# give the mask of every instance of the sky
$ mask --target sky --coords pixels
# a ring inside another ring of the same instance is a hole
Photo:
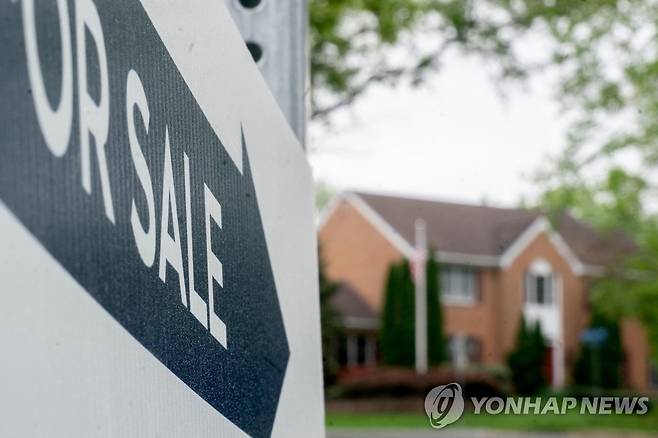
[[[551,98],[552,86],[546,79],[536,80],[527,87],[514,87],[503,99],[479,60],[451,55],[443,69],[420,88],[377,86],[350,108],[335,114],[331,126],[313,122],[309,128],[309,157],[316,179],[325,182],[337,190],[356,189],[379,193],[391,193],[447,200],[505,206],[517,205],[522,196],[530,197],[537,192],[530,178],[548,156],[559,154],[564,144],[565,121],[561,120],[557,103]]]

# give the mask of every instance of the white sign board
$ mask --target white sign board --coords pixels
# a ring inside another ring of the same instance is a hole
[[[249,55],[223,1],[205,0],[0,0],[0,322],[0,436],[96,437],[199,436],[324,437],[321,354],[312,181],[306,158]]]

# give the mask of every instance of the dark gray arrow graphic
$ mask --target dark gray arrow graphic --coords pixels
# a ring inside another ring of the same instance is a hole
[[[48,147],[37,118],[28,71],[20,3],[0,2],[0,184],[0,198],[35,237],[108,313],[172,372],[225,417],[252,436],[270,436],[290,354],[246,147],[250,132],[243,132],[243,163],[234,163],[207,121],[137,0],[95,1],[103,30],[107,57],[109,85],[109,133],[105,150],[115,223],[106,216],[101,174],[93,138],[91,142],[91,194],[82,185],[79,103],[77,63],[82,55],[86,58],[89,95],[98,102],[100,92],[100,65],[93,35],[87,35],[87,54],[76,53],[75,2],[68,2],[73,62],[73,119],[68,147],[62,156],[55,156]],[[226,326],[227,348],[198,320],[181,297],[179,272],[166,263],[166,283],[159,274],[162,232],[175,237],[174,219],[178,225],[186,300],[189,304],[191,271],[196,293],[208,304],[208,249],[222,264],[223,284],[214,283],[213,311]],[[54,108],[61,97],[62,51],[56,2],[36,2],[35,10],[41,68],[48,98]],[[147,266],[140,257],[131,225],[131,209],[134,201],[142,226],[149,224],[148,203],[131,154],[127,126],[132,122],[152,181],[157,246],[153,266]],[[130,70],[136,71],[142,82],[150,114],[148,124],[138,110],[132,121],[126,119],[126,80]],[[177,211],[162,212],[166,135],[171,148],[172,178]],[[221,223],[206,221],[205,187],[221,206]],[[185,155],[189,164],[189,204],[186,198]],[[160,225],[163,213],[168,218],[165,230]],[[188,239],[187,203],[192,240]],[[189,244],[193,246],[192,258],[188,257]],[[230,88],[236,84],[216,84]]]

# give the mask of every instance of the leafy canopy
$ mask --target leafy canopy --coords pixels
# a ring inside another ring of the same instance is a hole
[[[589,110],[598,109],[617,111],[631,100],[640,104],[639,92],[652,87],[646,73],[658,71],[658,64],[650,38],[639,39],[637,29],[645,26],[655,32],[653,22],[657,16],[655,2],[634,0],[385,0],[310,0],[310,58],[312,94],[312,115],[316,117],[326,116],[336,109],[351,104],[372,85],[378,83],[394,84],[405,79],[417,85],[439,70],[448,51],[452,49],[480,58],[491,68],[495,79],[522,79],[535,72],[542,72],[549,67],[558,67],[561,81],[559,90],[565,104]],[[522,56],[521,47],[527,39],[539,36],[545,40],[547,49],[539,56]],[[609,68],[612,59],[617,66],[614,71]]]

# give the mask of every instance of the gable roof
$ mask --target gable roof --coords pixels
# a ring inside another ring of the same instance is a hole
[[[633,250],[633,242],[627,237],[620,234],[602,235],[589,226],[567,214],[560,215],[551,226],[541,211],[535,210],[474,205],[359,192],[351,192],[345,196],[383,230],[389,239],[393,240],[406,256],[413,251],[416,219],[422,218],[427,226],[427,236],[428,246],[438,248],[440,256],[447,262],[458,263],[461,259],[464,263],[488,266],[506,265],[538,232],[548,232],[552,242],[578,273],[596,270],[613,263],[623,254]]]
[[[620,232],[612,232],[605,234],[597,232],[595,229],[570,215],[565,214],[560,217],[556,226],[557,231],[564,239],[568,244],[573,252],[584,262],[590,265],[601,266],[609,266],[614,263],[619,261],[620,258],[636,250],[636,245],[630,237],[624,233]]]
[[[378,315],[354,288],[348,282],[342,281],[337,284],[337,288],[329,300],[332,307],[341,315],[343,325],[348,328],[359,329],[373,329],[377,327],[379,322]]]
[[[356,193],[360,197],[402,236],[407,242],[414,242],[415,222],[416,218],[422,218],[427,223],[427,237],[429,246],[438,248],[442,251],[458,253],[496,256],[501,255],[524,230],[539,216],[526,210],[496,208],[483,206],[470,205],[361,193]]]

